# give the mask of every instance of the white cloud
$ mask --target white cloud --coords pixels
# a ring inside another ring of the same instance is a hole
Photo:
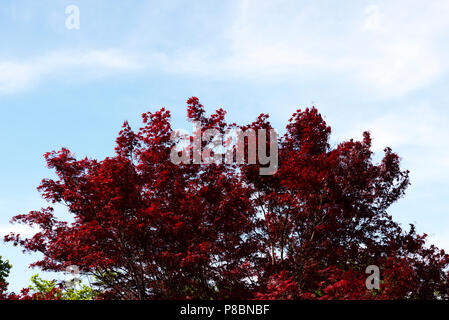
[[[264,2],[247,0],[238,2],[234,8],[232,18],[223,32],[213,36],[222,38],[225,48],[221,54],[204,44],[182,50],[177,54],[167,53],[165,62],[161,67],[168,71],[199,74],[211,77],[228,75],[260,79],[281,79],[286,76],[303,77],[325,73],[328,77],[337,75],[352,78],[355,88],[360,85],[375,96],[384,97],[399,96],[429,84],[449,71],[449,64],[446,58],[449,54],[449,48],[446,44],[447,33],[449,33],[449,1],[434,1],[427,3],[412,1],[383,2],[366,7],[344,4],[339,5],[347,9],[344,15],[336,16],[331,8],[320,7],[315,4],[301,5],[294,1]]]
[[[7,62],[0,62],[0,93],[10,93],[18,91],[30,86],[34,79],[38,76],[39,72],[37,67],[30,65],[22,64],[15,62],[5,61]]]
[[[447,64],[439,55],[431,50],[427,44],[423,43],[417,43],[398,40],[396,43],[388,43],[377,48],[377,56],[369,60],[357,59],[355,65],[359,65],[359,73],[358,77],[367,84],[371,85],[383,94],[388,96],[395,95],[400,95],[426,85],[438,77],[441,73],[447,69]]]
[[[441,234],[437,235],[430,235],[428,238],[428,243],[431,244],[435,244],[438,248],[443,249],[444,249],[446,253],[449,253],[449,236]]]
[[[351,138],[361,138],[361,133],[367,130],[371,132],[371,136],[373,140],[373,151],[379,153],[387,146],[393,148],[403,159],[403,167],[410,170],[413,183],[422,183],[432,181],[439,181],[449,178],[449,149],[446,147],[449,140],[449,128],[446,123],[449,123],[449,117],[424,104],[418,107],[410,107],[406,109],[398,110],[387,113],[370,121],[355,126],[339,137],[340,140],[345,140]]]
[[[352,81],[355,91],[362,87],[369,94],[378,97],[399,96],[428,85],[449,71],[449,47],[446,40],[449,33],[449,1],[437,0],[427,3],[420,1],[377,1],[372,5],[362,6],[356,2],[334,3],[334,7],[294,1],[264,2],[249,0],[232,2],[229,11],[215,18],[220,21],[220,30],[212,24],[214,32],[208,35],[210,40],[170,46],[165,50],[151,46],[139,45],[139,41],[133,40],[133,55],[119,50],[94,50],[74,53],[59,51],[27,61],[0,61],[0,93],[16,92],[32,86],[49,76],[71,70],[103,73],[141,69],[179,74],[200,75],[210,79],[232,77],[263,81],[310,77],[341,78]],[[205,13],[205,19],[211,23],[215,20]],[[139,29],[139,38],[144,37]],[[207,30],[202,33],[204,39]],[[163,25],[162,30],[168,29]]]
[[[89,74],[107,74],[110,72],[115,72],[136,70],[142,67],[135,57],[130,56],[123,53],[120,50],[110,49],[108,50],[95,50],[75,52],[63,51],[52,52],[46,55],[27,61],[0,61],[0,94],[13,93],[24,90],[33,86],[47,77],[54,75],[62,76],[63,78],[68,80],[72,75],[79,75],[79,71]]]
[[[27,225],[19,224],[9,224],[7,225],[0,225],[0,238],[2,238],[6,235],[13,233],[19,234],[24,238],[32,237],[34,235],[41,230],[35,227],[31,227]]]

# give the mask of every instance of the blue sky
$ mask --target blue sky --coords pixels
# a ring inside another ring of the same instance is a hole
[[[297,109],[315,105],[333,128],[333,143],[350,138],[360,138],[364,129],[372,132],[375,152],[380,152],[386,146],[391,146],[403,159],[403,168],[411,170],[411,185],[406,196],[391,208],[390,212],[401,224],[415,223],[419,232],[429,234],[431,242],[449,250],[448,182],[449,176],[449,89],[449,2],[444,0],[422,1],[243,1],[106,1],[2,0],[0,7],[0,106],[2,120],[0,128],[2,157],[0,163],[0,237],[12,230],[28,234],[33,231],[7,222],[12,216],[47,206],[36,190],[42,178],[53,176],[43,161],[43,153],[66,146],[79,156],[101,158],[113,153],[114,141],[124,119],[138,127],[141,113],[167,107],[172,111],[174,127],[190,129],[186,121],[185,101],[188,97],[198,96],[209,112],[224,106],[231,122],[246,123],[262,112],[269,113],[274,126],[282,131],[291,114]],[[13,264],[9,289],[17,290],[29,284],[29,277],[40,270],[28,270],[27,265],[36,259],[36,255],[22,254],[20,249],[1,243],[0,254]],[[67,5],[77,5],[80,11],[80,29],[66,29]],[[58,214],[65,216],[63,208],[57,207]]]

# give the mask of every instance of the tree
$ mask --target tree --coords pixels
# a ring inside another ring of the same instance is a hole
[[[27,295],[30,299],[41,300],[93,300],[95,296],[94,290],[90,287],[84,284],[77,285],[76,287],[70,288],[65,288],[61,285],[57,285],[57,281],[53,280],[45,280],[38,276],[40,275],[35,275],[30,278],[32,283],[27,289]]]
[[[362,141],[346,141],[333,148],[329,144],[330,129],[316,109],[296,112],[290,120],[285,135],[279,139],[279,162],[276,174],[260,176],[260,164],[225,164],[221,163],[191,164],[170,162],[170,153],[179,141],[172,139],[174,131],[170,125],[170,112],[164,109],[143,114],[143,127],[135,133],[126,121],[117,139],[116,155],[100,161],[86,158],[79,160],[66,148],[45,154],[48,167],[56,171],[58,179],[44,179],[38,189],[49,202],[65,204],[74,218],[73,223],[57,220],[51,207],[16,216],[11,221],[40,226],[41,232],[26,240],[15,233],[4,238],[31,251],[43,253],[43,259],[32,264],[46,270],[61,271],[72,264],[78,266],[82,273],[95,276],[103,299],[304,299],[352,299],[439,298],[448,296],[448,272],[449,256],[435,247],[425,245],[425,236],[417,235],[413,226],[406,232],[386,213],[389,206],[403,196],[409,183],[408,172],[400,170],[400,158],[388,147],[380,164],[372,163],[371,136],[366,132]],[[201,124],[201,134],[211,128],[222,134],[228,129],[253,130],[272,129],[267,115],[261,114],[254,123],[244,126],[225,123],[225,110],[220,109],[208,118],[198,99],[194,97],[187,101],[188,119]],[[377,265],[383,273],[380,290],[368,290],[365,286],[367,265]],[[203,148],[213,143],[210,139],[202,142]]]
[[[62,283],[58,284],[56,280],[47,280],[43,279],[37,275],[33,275],[31,279],[32,284],[21,290],[20,294],[12,293],[4,294],[0,296],[0,300],[4,299],[11,300],[92,300],[97,296],[92,288],[84,284],[78,285],[79,286],[65,289]]]
[[[281,140],[279,154],[279,170],[272,176],[257,176],[258,165],[243,166],[244,177],[257,191],[254,201],[264,215],[261,242],[266,254],[257,265],[261,265],[259,298],[372,299],[418,298],[427,299],[448,297],[449,290],[447,269],[449,256],[433,246],[426,248],[425,236],[416,235],[413,224],[408,232],[403,231],[387,212],[388,207],[402,196],[409,183],[408,171],[400,171],[400,158],[387,147],[382,161],[377,165],[372,162],[371,142],[370,133],[364,132],[362,141],[346,141],[331,149],[329,142],[331,130],[316,109],[312,109],[298,110],[289,121],[286,133]],[[366,267],[371,265],[378,266],[383,274],[382,286],[379,291],[370,291],[365,287]],[[263,117],[249,127],[255,128],[270,127],[269,123]]]
[[[12,267],[9,262],[8,260],[4,261],[2,260],[2,256],[0,256],[0,299],[5,296],[5,292],[7,289],[8,284],[6,280]]]

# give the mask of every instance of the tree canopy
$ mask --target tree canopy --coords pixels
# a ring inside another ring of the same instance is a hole
[[[412,299],[433,299],[449,296],[448,271],[449,257],[444,251],[425,243],[426,235],[417,234],[413,225],[405,231],[387,212],[389,207],[403,196],[409,183],[409,172],[400,168],[400,157],[387,147],[381,161],[374,164],[370,133],[365,132],[361,141],[349,140],[332,147],[329,142],[331,130],[315,107],[296,111],[287,124],[285,134],[278,139],[278,169],[273,175],[260,175],[261,164],[233,163],[173,164],[169,154],[176,144],[170,122],[170,112],[164,108],[156,112],[142,114],[143,126],[134,132],[126,121],[116,140],[115,156],[99,160],[87,158],[78,159],[66,148],[44,154],[48,167],[56,172],[58,179],[44,179],[38,189],[49,203],[62,203],[73,216],[73,222],[61,221],[54,214],[52,206],[13,217],[13,221],[38,226],[41,231],[28,239],[12,233],[4,238],[28,251],[41,253],[44,258],[32,264],[45,270],[60,271],[75,264],[83,274],[94,275],[99,299]],[[252,123],[245,125],[228,124],[225,120],[225,110],[219,109],[209,117],[196,97],[187,100],[188,120],[200,123],[202,132],[211,128],[223,134],[228,128],[273,130],[267,114],[262,114]],[[366,267],[371,265],[379,267],[381,278],[379,290],[366,289]],[[212,141],[206,139],[201,146],[206,147]]]

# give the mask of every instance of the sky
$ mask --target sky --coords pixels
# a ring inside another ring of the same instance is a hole
[[[385,146],[389,146],[402,157],[402,168],[411,170],[411,184],[405,196],[390,208],[389,213],[407,229],[408,223],[414,223],[419,233],[428,233],[430,242],[449,251],[449,207],[448,203],[449,157],[449,2],[445,0],[420,1],[408,0],[382,1],[349,0],[285,1],[233,1],[53,0],[2,0],[0,4],[0,108],[2,119],[0,127],[0,237],[10,232],[32,234],[33,230],[8,222],[15,215],[48,206],[36,189],[43,178],[53,177],[53,173],[45,167],[44,152],[67,147],[79,157],[103,158],[113,154],[115,139],[124,120],[128,120],[135,129],[139,127],[141,113],[165,107],[172,111],[173,128],[192,129],[186,120],[186,99],[196,95],[209,113],[221,107],[228,111],[227,120],[243,124],[252,121],[261,113],[270,113],[272,125],[281,132],[294,110],[316,106],[332,129],[332,144],[352,138],[361,140],[363,130],[372,132],[375,159],[379,159]],[[30,276],[39,272],[43,277],[60,279],[61,275],[47,274],[27,266],[40,256],[27,254],[9,244],[0,243],[0,254],[14,265],[9,278],[10,290],[17,291],[28,285]],[[65,12],[68,6],[79,8],[79,28],[74,28],[73,11]],[[56,207],[57,215],[68,217],[63,207]]]

